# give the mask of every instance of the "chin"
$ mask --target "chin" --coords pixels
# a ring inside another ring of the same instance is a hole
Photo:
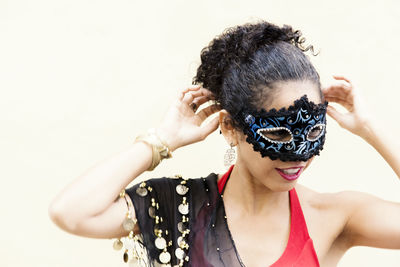
[[[292,180],[290,181],[283,178],[277,173],[272,175],[270,175],[266,180],[264,176],[264,181],[260,181],[264,187],[268,188],[270,191],[275,192],[285,192],[289,191],[295,187],[297,183],[298,179]]]
[[[273,191],[278,192],[284,192],[292,190],[296,185],[297,184],[297,180],[293,180],[295,181],[281,181],[277,184],[274,187]]]

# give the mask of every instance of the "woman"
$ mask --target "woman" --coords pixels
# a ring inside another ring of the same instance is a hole
[[[228,28],[201,51],[201,63],[194,78],[194,85],[179,92],[160,125],[155,130],[138,137],[130,147],[91,168],[62,191],[50,205],[49,212],[52,219],[59,227],[74,234],[96,238],[118,238],[114,248],[125,247],[124,260],[166,266],[335,266],[346,251],[353,246],[367,246],[400,249],[400,204],[386,201],[364,193],[348,191],[331,194],[318,193],[297,183],[297,180],[323,148],[325,137],[326,113],[344,128],[361,137],[378,151],[400,178],[400,160],[392,141],[383,137],[377,126],[367,114],[357,90],[346,77],[335,76],[342,84],[321,88],[319,76],[305,52],[313,47],[304,48],[300,31],[294,31],[288,24],[281,27],[264,21]],[[199,179],[180,177],[153,178],[124,190],[133,179],[145,171],[154,169],[162,159],[169,158],[176,149],[203,140],[218,127],[231,148],[237,147],[237,159],[234,165],[230,160],[234,155],[230,149],[227,154],[228,171],[223,174],[212,173]],[[348,110],[348,114],[341,114],[326,101],[338,103]],[[219,115],[202,127],[202,122],[218,111]],[[149,254],[140,254],[137,244],[143,244]],[[212,104],[200,110],[199,107],[211,100]]]

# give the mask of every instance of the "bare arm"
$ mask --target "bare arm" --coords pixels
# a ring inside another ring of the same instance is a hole
[[[343,201],[341,205],[346,212],[347,222],[343,232],[349,242],[349,246],[366,246],[396,249],[400,249],[400,203],[393,202],[384,200],[366,193],[349,191],[342,193]],[[323,91],[327,100],[338,103],[345,107],[350,112],[346,114],[340,113],[331,107],[328,111],[329,115],[335,119],[342,127],[361,137],[374,148],[386,161],[400,179],[400,144],[394,136],[389,136],[388,131],[383,131],[376,121],[372,121],[360,97],[357,89],[353,87],[350,81],[343,77],[337,77],[348,82],[348,85],[331,86]]]
[[[400,249],[400,203],[383,200],[374,196],[364,193],[354,192],[353,195],[348,197],[347,202],[352,204],[347,206],[350,208],[350,216],[346,226],[346,231],[352,246],[370,246],[383,248]],[[381,131],[382,128],[374,124],[369,123],[367,127],[368,131],[364,138],[369,144],[375,148],[386,161],[400,179],[400,157],[398,153],[400,150],[400,146],[396,139]]]
[[[399,156],[400,148],[400,143],[397,138],[392,135],[390,135],[390,131],[385,130],[384,125],[378,125],[376,121],[367,124],[367,132],[363,138],[382,156],[398,177],[400,180],[400,154]]]
[[[49,214],[53,221],[61,228],[71,233],[89,237],[108,237],[117,234],[123,234],[122,227],[119,227],[124,218],[127,207],[125,201],[119,198],[119,192],[123,189],[135,178],[145,171],[151,164],[152,152],[151,147],[142,142],[138,142],[133,144],[125,150],[109,157],[103,160],[90,168],[64,188],[55,198],[52,202],[49,208]]]
[[[54,199],[49,207],[49,214],[54,223],[64,230],[77,235],[95,238],[110,238],[126,236],[127,232],[122,227],[122,221],[124,220],[127,209],[124,199],[119,198],[119,193],[138,176],[148,169],[151,164],[152,156],[151,147],[143,142],[135,142],[126,149],[99,162],[87,170],[63,189]],[[212,94],[207,90],[198,86],[193,86],[180,92],[168,111],[157,131],[158,135],[166,142],[169,148],[173,151],[180,147],[205,139],[208,135],[218,127],[218,117],[203,127],[200,127],[203,121],[209,116],[220,109],[215,105],[211,105],[196,113],[188,105],[193,102],[198,106],[210,100]]]

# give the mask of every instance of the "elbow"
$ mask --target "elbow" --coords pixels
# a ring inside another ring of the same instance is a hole
[[[77,224],[75,220],[73,220],[73,216],[70,216],[70,213],[65,209],[55,202],[53,202],[49,205],[48,210],[48,214],[52,222],[58,226],[60,228],[70,233],[74,233],[76,228]]]
[[[60,224],[61,221],[62,223],[62,210],[58,207],[56,203],[53,202],[49,205],[48,210],[48,214],[52,222],[56,224],[58,227]]]

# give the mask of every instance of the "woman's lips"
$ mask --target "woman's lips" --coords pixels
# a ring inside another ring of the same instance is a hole
[[[277,172],[285,179],[291,181],[295,180],[299,177],[301,173],[304,168],[305,167],[291,167],[293,168],[288,168],[282,169],[276,168]]]

